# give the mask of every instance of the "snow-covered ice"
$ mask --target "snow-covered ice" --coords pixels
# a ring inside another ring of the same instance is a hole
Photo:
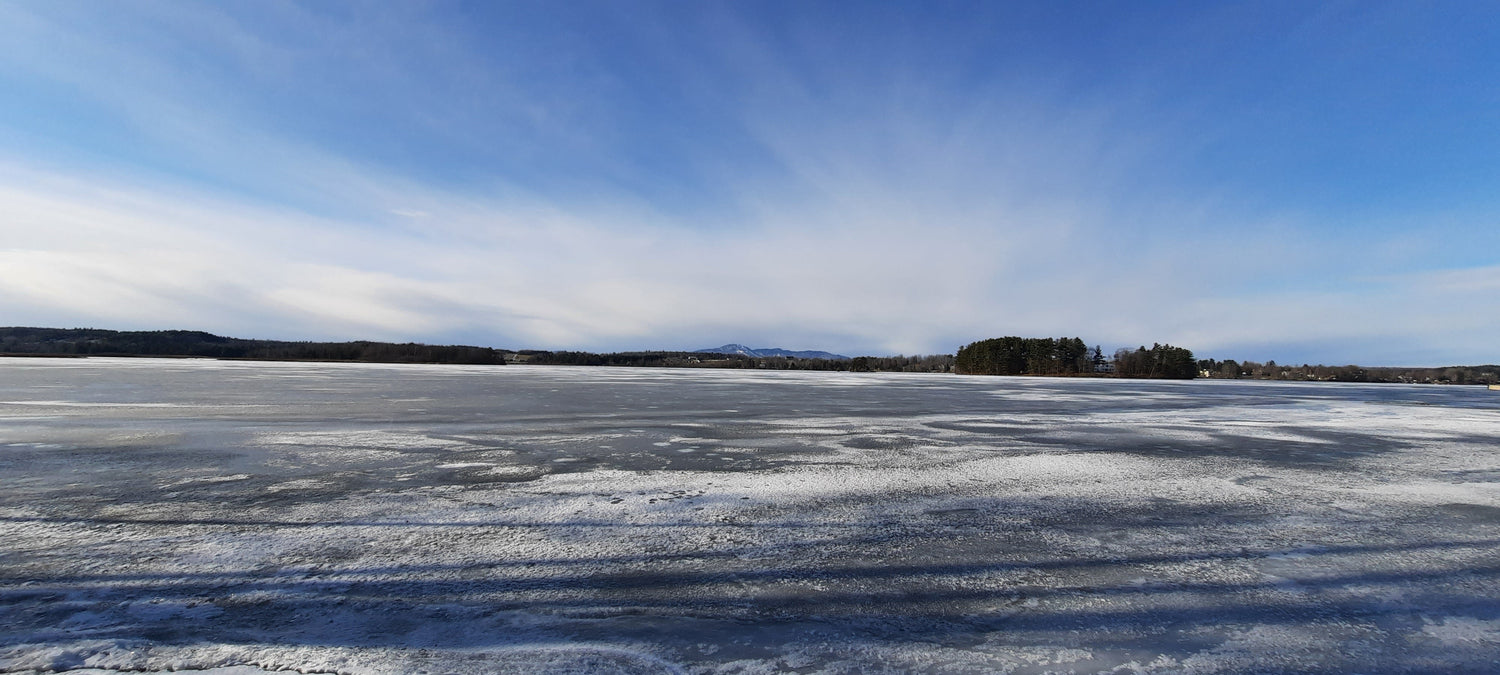
[[[255,363],[134,359],[0,359],[0,671],[188,671],[233,675],[285,670],[334,673],[651,672],[715,673],[996,672],[1013,673],[1500,672],[1500,395],[1479,388],[1207,381],[1161,382],[793,372]]]

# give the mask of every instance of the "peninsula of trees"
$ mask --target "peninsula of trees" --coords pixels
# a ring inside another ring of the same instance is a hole
[[[1065,376],[1106,376],[1167,379],[1192,379],[1198,375],[1198,368],[1191,350],[1155,343],[1149,350],[1143,346],[1136,350],[1121,349],[1115,352],[1113,360],[1105,360],[1100,346],[1090,350],[1081,338],[1027,338],[1008,336],[974,342],[959,349],[955,359],[955,372],[967,374]]]

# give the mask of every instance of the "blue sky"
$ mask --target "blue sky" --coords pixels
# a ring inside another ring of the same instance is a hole
[[[868,354],[951,352],[969,341],[1001,335],[1077,335],[1107,348],[1168,341],[1217,358],[1388,365],[1500,362],[1500,12],[1487,3],[1325,3],[309,2],[22,2],[0,3],[0,324],[195,329],[246,337],[461,342],[502,347],[605,350],[698,348],[730,342]]]

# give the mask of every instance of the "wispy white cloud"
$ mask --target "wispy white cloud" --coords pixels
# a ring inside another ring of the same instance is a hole
[[[762,341],[876,352],[948,352],[962,340],[1003,333],[1079,334],[1108,343],[1172,340],[1205,350],[1382,335],[1405,343],[1463,330],[1489,330],[1496,319],[1474,309],[1495,295],[1493,268],[1381,281],[1370,289],[1322,294],[1291,292],[1235,297],[1231,284],[1216,284],[1195,264],[1182,264],[1178,249],[1136,249],[1122,259],[1115,250],[1088,247],[1093,224],[1051,220],[1045,212],[1004,222],[933,207],[916,209],[934,219],[914,228],[900,205],[851,213],[833,207],[768,213],[751,225],[715,231],[611,219],[607,213],[571,213],[552,205],[513,205],[431,194],[389,194],[393,200],[437,205],[424,220],[443,224],[432,230],[411,230],[324,219],[154,187],[49,176],[11,165],[0,198],[5,220],[0,312],[11,317],[48,317],[52,323],[146,328],[184,326],[252,336],[442,340],[451,335],[485,335],[504,347],[600,348],[693,347],[748,335]],[[1032,259],[1057,257],[1076,262],[1058,272]]]

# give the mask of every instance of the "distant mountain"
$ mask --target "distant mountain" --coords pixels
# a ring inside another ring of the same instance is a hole
[[[760,349],[753,349],[740,344],[727,344],[716,348],[699,349],[694,353],[738,354],[751,357],[786,357],[812,359],[849,360],[850,357],[823,351],[791,351],[780,348]]]

